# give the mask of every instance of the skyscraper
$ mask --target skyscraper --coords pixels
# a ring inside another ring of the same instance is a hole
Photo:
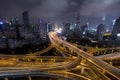
[[[63,26],[63,32],[65,35],[69,35],[68,34],[70,30],[70,23],[64,23]]]
[[[47,35],[49,31],[50,33],[52,26],[47,22],[45,22],[42,27],[43,27],[42,30],[42,34],[43,38],[47,38]]]
[[[25,27],[29,28],[29,16],[27,11],[25,11],[22,13],[22,17],[23,21]]]
[[[81,38],[82,36],[82,30],[80,24],[80,15],[81,14],[77,13],[76,22],[75,26],[76,24],[76,29],[75,27],[74,32],[76,36],[76,38]]]
[[[105,25],[104,24],[100,24],[97,28],[96,39],[99,41],[101,41],[103,38],[105,31]]]
[[[53,26],[49,23],[40,19],[39,22],[39,33],[41,38],[47,38],[47,33],[51,31],[52,27]]]
[[[76,28],[79,29],[80,29],[80,15],[81,14],[77,13],[76,22]]]
[[[118,39],[120,40],[119,36],[120,38],[120,16],[115,22],[112,32],[111,36],[113,37],[111,38],[115,40]]]

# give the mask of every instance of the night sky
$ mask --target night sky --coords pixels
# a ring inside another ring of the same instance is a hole
[[[120,0],[0,0],[0,20],[8,20],[15,17],[20,19],[21,21],[22,19],[22,12],[24,11],[28,11],[29,13],[31,23],[37,21],[38,18],[46,19],[48,20],[61,22],[68,21],[75,21],[76,17],[76,15],[79,11],[80,15],[81,24],[82,23],[88,22],[92,25],[91,26],[100,24],[101,20],[103,16],[106,16],[106,24],[109,25],[112,23],[111,20],[116,18],[120,16]]]

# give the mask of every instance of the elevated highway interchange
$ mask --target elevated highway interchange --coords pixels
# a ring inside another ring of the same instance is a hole
[[[117,68],[105,62],[99,58],[95,57],[92,55],[86,52],[67,42],[59,38],[55,32],[51,32],[50,34],[49,32],[49,37],[51,41],[52,46],[51,46],[44,51],[44,50],[41,52],[35,53],[28,55],[21,55],[15,56],[5,55],[1,55],[1,60],[8,60],[13,61],[13,62],[12,66],[7,66],[0,67],[0,77],[5,79],[6,80],[10,77],[15,76],[22,76],[27,75],[29,79],[30,80],[31,80],[31,78],[30,76],[40,75],[43,76],[47,76],[60,78],[74,80],[100,80],[98,79],[105,80],[111,80],[111,77],[113,77],[113,79],[119,80],[120,78],[120,69]],[[70,55],[69,54],[72,56],[57,57],[53,56],[49,57],[45,56],[35,56],[38,55],[42,54],[46,51],[47,51],[52,48],[53,47],[54,47],[64,52],[64,50],[67,50],[69,52],[64,54],[66,55],[66,54]],[[34,61],[30,61],[33,60],[37,61],[36,64],[38,66],[35,66]],[[24,62],[24,59],[28,59],[29,62]],[[26,64],[28,66],[23,66]],[[17,65],[15,64],[19,64],[19,66]],[[31,65],[32,63],[33,65],[33,66]]]

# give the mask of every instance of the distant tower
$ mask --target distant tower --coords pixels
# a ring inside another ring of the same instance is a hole
[[[111,33],[112,39],[115,39],[113,40],[118,39],[120,40],[118,37],[120,37],[119,35],[120,33],[120,17],[117,19],[116,20],[112,31],[112,35]]]
[[[22,15],[24,26],[28,28],[29,26],[29,16],[27,11],[24,11],[22,14]]]
[[[76,22],[76,28],[79,29],[80,27],[80,15],[81,14],[77,13]]]
[[[82,30],[80,24],[80,15],[81,14],[77,13],[76,22],[76,28],[74,30],[75,34],[79,36],[75,36],[81,38],[82,36]]]

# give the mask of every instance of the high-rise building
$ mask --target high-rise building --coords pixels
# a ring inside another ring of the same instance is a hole
[[[81,26],[81,30],[83,34],[84,34],[84,33],[88,27],[88,23],[86,23],[86,24]]]
[[[45,37],[46,35],[46,30],[44,25],[44,21],[40,19],[39,18],[39,23],[38,21],[39,26],[39,30],[38,31],[41,38]]]
[[[53,28],[51,23],[48,23],[47,29],[47,33],[48,32],[52,31]]]
[[[19,28],[20,27],[19,20],[15,18],[14,18],[10,20],[12,26],[14,27],[15,31],[15,36],[16,34],[15,38],[20,39],[20,35]]]
[[[113,40],[117,40],[115,39],[120,40],[120,17],[117,19],[116,19],[112,32],[111,36]]]
[[[69,34],[70,28],[70,23],[63,23],[63,34],[67,36]]]
[[[29,16],[27,11],[25,11],[22,13],[22,17],[24,25],[24,26],[28,28],[29,26]]]
[[[50,32],[52,29],[52,24],[48,22],[42,21],[44,20],[39,19],[39,31],[38,31],[40,36],[42,37],[40,38],[46,38],[49,31]]]
[[[102,40],[105,32],[106,31],[105,26],[104,24],[101,24],[97,27],[96,38],[99,42],[100,41]]]
[[[52,24],[51,26],[50,23],[46,22],[43,24],[42,33],[45,38],[47,38],[48,31],[49,32],[50,32],[52,28]]]
[[[76,23],[72,22],[71,24],[70,22],[70,30],[74,30],[76,27]]]
[[[48,29],[48,24],[46,23],[44,23],[42,27],[43,27],[42,30],[42,34],[43,38],[46,38],[48,30],[47,27]]]
[[[40,37],[42,37],[42,33],[43,25],[43,20],[39,19],[38,20],[38,28],[37,29],[39,30],[37,30]]]
[[[82,34],[82,29],[80,23],[80,15],[81,14],[77,13],[76,22],[76,26],[75,30],[74,30],[77,35],[80,35],[81,38]]]
[[[76,29],[80,29],[80,15],[81,14],[77,13],[76,22]]]

